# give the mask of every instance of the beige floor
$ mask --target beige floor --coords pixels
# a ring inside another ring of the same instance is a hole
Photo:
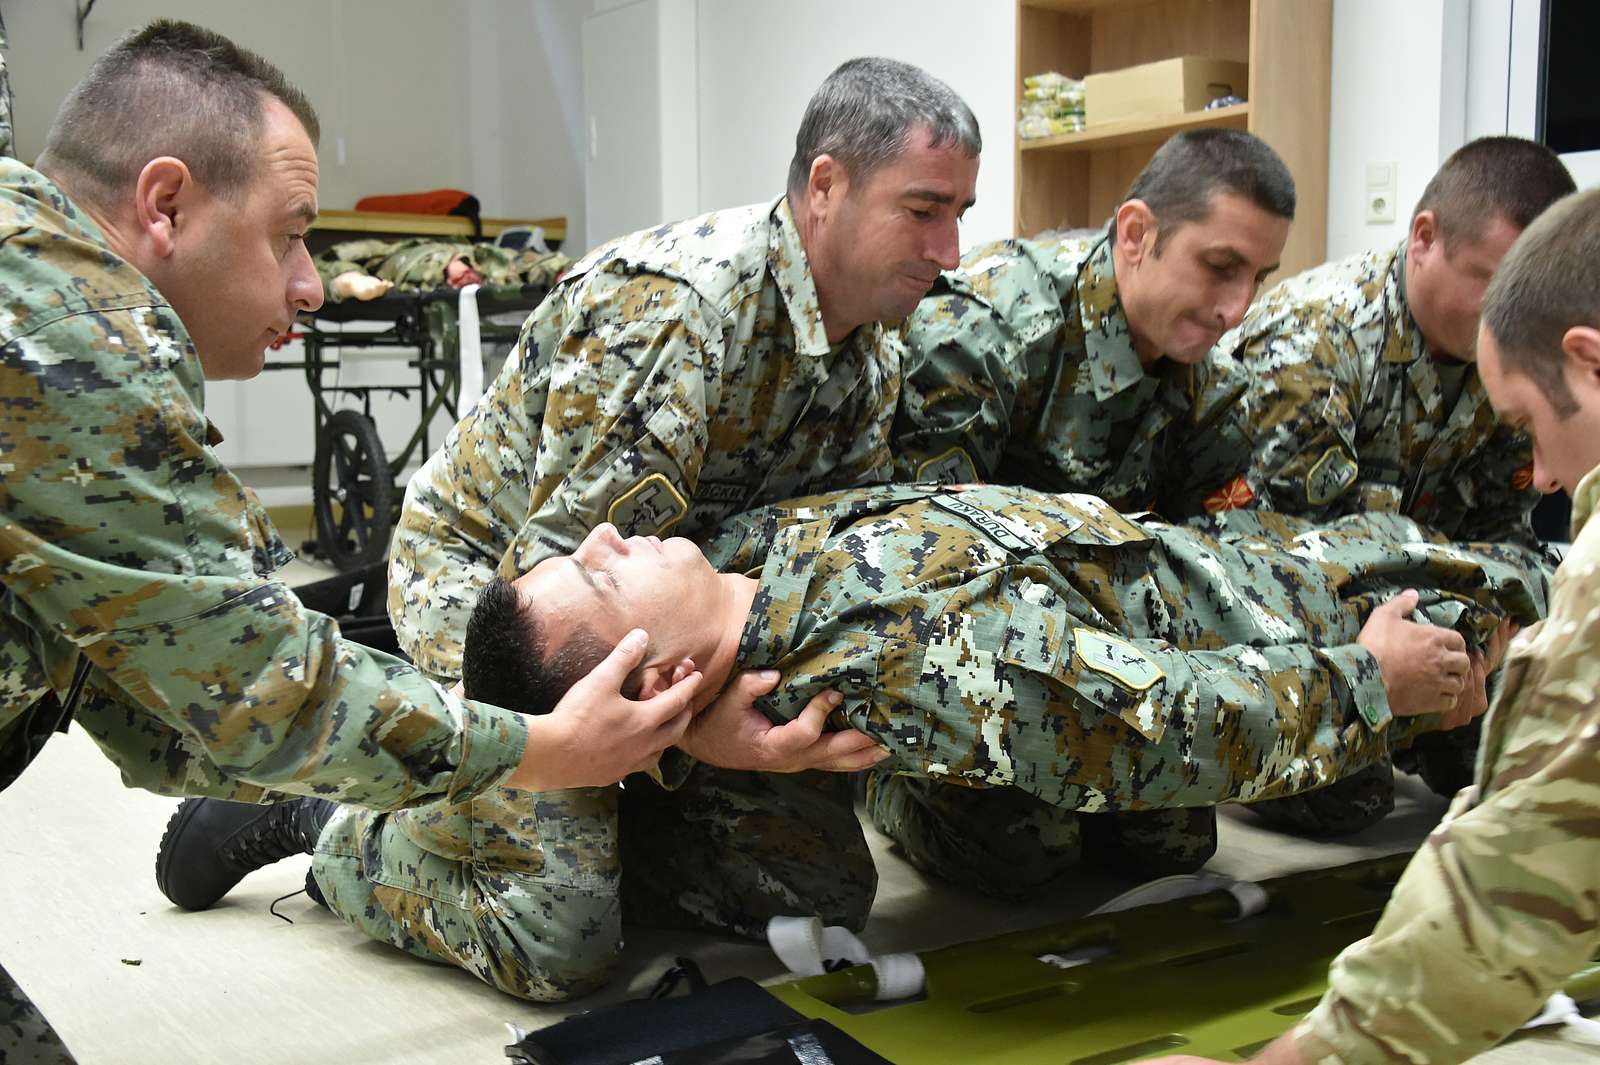
[[[174,909],[158,892],[153,873],[156,847],[176,801],[122,788],[117,773],[80,730],[50,743],[39,760],[0,800],[0,959],[48,1015],[84,1065],[171,1065],[175,1063],[347,1065],[403,1061],[417,1065],[504,1061],[505,1021],[532,1029],[560,1018],[569,1009],[538,1007],[501,995],[459,970],[423,963],[364,938],[300,895],[277,907],[293,925],[267,912],[274,898],[300,890],[309,859],[292,859],[253,875],[215,909],[194,915]],[[869,828],[882,876],[877,901],[863,940],[876,952],[935,948],[1081,914],[1130,885],[1107,878],[1085,882],[1049,905],[1004,906],[928,881],[911,869]],[[1315,844],[1263,830],[1244,810],[1223,810],[1220,852],[1210,869],[1256,880],[1415,848],[1446,807],[1414,779],[1404,778],[1396,813],[1371,831],[1338,843]],[[695,956],[712,980],[734,975],[773,979],[782,969],[764,947],[730,939],[635,930],[628,935],[624,976],[611,991],[580,1003],[582,1009],[644,992],[677,953]],[[1581,1060],[1569,1049],[1525,1042],[1484,1058],[1508,1062]],[[316,567],[297,563],[290,583],[320,576]]]
[[[365,939],[299,895],[279,907],[293,925],[268,914],[273,898],[300,889],[308,859],[292,859],[251,876],[218,908],[194,915],[173,909],[157,891],[152,872],[156,846],[176,801],[122,788],[116,773],[79,729],[52,742],[20,781],[0,796],[0,958],[57,1026],[83,1065],[330,1063],[446,1063],[502,1061],[506,1020],[533,1029],[565,1013],[508,998],[454,969],[422,963]],[[1083,912],[1129,885],[1104,880],[1087,883],[1049,906],[1000,906],[927,882],[891,853],[873,833],[883,875],[877,905],[863,939],[876,951],[925,949],[1039,924]],[[1373,830],[1341,843],[1315,845],[1262,830],[1243,810],[1224,810],[1221,851],[1211,868],[1238,876],[1261,878],[1415,848],[1445,805],[1407,777],[1396,813]],[[738,973],[766,980],[781,971],[764,947],[707,936],[642,932],[629,936],[626,976],[613,991],[583,1006],[643,992],[676,953],[691,953],[713,980]],[[1544,1047],[1532,1057],[1527,1042],[1497,1051],[1496,1061],[1578,1061],[1569,1050]]]

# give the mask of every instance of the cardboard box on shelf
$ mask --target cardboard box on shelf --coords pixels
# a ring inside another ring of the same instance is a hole
[[[1089,127],[1113,121],[1149,117],[1199,110],[1212,99],[1229,94],[1245,96],[1248,86],[1248,67],[1247,63],[1196,56],[1181,56],[1118,70],[1088,75],[1085,79],[1085,119]]]

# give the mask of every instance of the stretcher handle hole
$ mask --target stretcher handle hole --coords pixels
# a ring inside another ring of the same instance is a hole
[[[1133,1044],[1087,1056],[1075,1058],[1068,1065],[1116,1065],[1156,1055],[1169,1050],[1175,1050],[1188,1045],[1189,1040],[1179,1034],[1166,1034]]]
[[[1184,967],[1208,962],[1248,952],[1253,948],[1251,943],[1242,941],[1218,946],[1168,959],[1166,964],[1176,967]]]
[[[969,1012],[980,1014],[997,1013],[1074,992],[1078,989],[1079,985],[1071,981],[1045,986],[1014,994],[971,1004],[967,1008]]]

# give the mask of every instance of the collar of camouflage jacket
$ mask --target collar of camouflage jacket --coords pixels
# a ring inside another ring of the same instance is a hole
[[[1134,348],[1128,321],[1121,304],[1115,275],[1111,241],[1108,236],[1100,239],[1091,249],[1081,268],[1076,286],[1079,317],[1084,339],[1085,360],[1097,399],[1104,401],[1143,382],[1146,374]]]
[[[737,658],[739,669],[782,667],[782,659],[809,635],[805,605],[818,559],[835,529],[868,514],[884,511],[911,500],[946,494],[946,486],[930,484],[885,484],[853,489],[801,501],[799,506],[780,504],[739,516],[706,547],[706,558],[721,572],[758,572],[759,588],[741,637]]]
[[[1600,504],[1600,466],[1597,466],[1581,479],[1573,495],[1571,526],[1571,539],[1575,541]]]
[[[0,345],[71,314],[163,309],[161,329],[171,329],[172,347],[158,346],[154,351],[169,360],[166,365],[195,412],[203,414],[205,403],[204,377],[199,358],[185,327],[152,281],[114,251],[98,223],[47,176],[13,159],[0,157],[0,272],[14,285],[23,277],[23,289],[13,289],[0,280],[0,295],[10,300],[0,319]],[[210,444],[213,430],[207,424],[193,430]],[[27,265],[13,270],[19,261]]]
[[[800,356],[825,357],[830,351],[814,280],[806,253],[788,201],[785,195],[775,200],[769,215],[773,223],[769,228],[768,264],[790,318],[795,337],[795,350]]]
[[[1384,318],[1389,324],[1389,332],[1382,350],[1382,361],[1393,363],[1408,363],[1425,366],[1432,375],[1431,356],[1424,337],[1410,309],[1405,293],[1405,264],[1408,239],[1403,239],[1388,256],[1388,260],[1383,266],[1381,291],[1384,307]]]

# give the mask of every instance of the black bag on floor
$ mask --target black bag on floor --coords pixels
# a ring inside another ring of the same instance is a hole
[[[682,1065],[885,1065],[891,1064],[827,1022],[803,1017],[748,978],[735,978],[708,985],[693,962],[680,958],[676,967],[665,974],[650,997],[586,1012],[525,1036],[505,1049],[508,1058],[518,1065]],[[674,998],[666,997],[680,981],[690,986],[691,994]]]

